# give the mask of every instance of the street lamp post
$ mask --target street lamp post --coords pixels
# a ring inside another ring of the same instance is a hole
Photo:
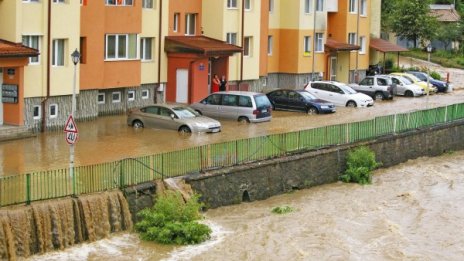
[[[79,63],[80,58],[80,54],[77,49],[71,54],[71,55],[74,66],[73,88],[72,91],[72,100],[71,117],[74,118],[76,111],[76,87],[77,67],[77,63]],[[70,175],[72,184],[72,188],[73,194],[75,193],[74,172],[74,143],[70,143],[70,163],[69,167],[70,169]]]
[[[429,64],[427,66],[427,90],[426,105],[426,109],[428,109],[429,98],[430,86],[430,72],[429,68],[430,64],[430,58],[432,50],[432,48],[431,44],[428,44],[426,50],[427,50],[428,58],[428,62]]]

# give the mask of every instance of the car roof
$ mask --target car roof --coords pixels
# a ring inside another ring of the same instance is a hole
[[[152,104],[141,107],[143,108],[155,106],[168,108],[172,109],[178,107],[187,107],[189,106],[185,104],[173,103],[163,103],[159,104]]]
[[[302,89],[292,89],[285,88],[281,89],[276,89],[269,92],[267,93],[270,93],[278,91],[288,91],[303,92],[307,92],[306,90]]]
[[[211,94],[226,94],[243,95],[265,95],[262,93],[257,92],[241,91],[219,91],[221,92],[216,92]]]
[[[332,84],[338,86],[346,86],[346,84],[334,81],[313,81],[309,83],[325,83]]]

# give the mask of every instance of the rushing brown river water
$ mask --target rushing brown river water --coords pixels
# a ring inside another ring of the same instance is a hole
[[[108,260],[116,261],[129,260],[464,260],[464,178],[464,150],[434,158],[423,158],[412,160],[391,168],[375,171],[372,185],[362,186],[355,184],[335,183],[274,197],[266,200],[207,210],[205,222],[212,226],[214,232],[211,240],[200,245],[184,247],[171,247],[140,241],[136,234],[120,234],[101,241],[78,246],[62,251],[35,257],[31,260]],[[295,209],[292,213],[281,215],[271,213],[271,209],[278,206],[289,206]]]

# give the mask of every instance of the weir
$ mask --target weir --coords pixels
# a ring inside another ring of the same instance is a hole
[[[18,206],[0,210],[0,260],[18,260],[36,254],[40,254],[55,250],[59,250],[82,242],[99,240],[109,235],[110,233],[132,229],[132,221],[128,203],[120,190],[108,192],[50,201],[34,203],[28,206]]]

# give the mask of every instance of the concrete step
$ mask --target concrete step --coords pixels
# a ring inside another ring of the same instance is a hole
[[[31,130],[24,126],[16,126],[0,125],[0,142],[4,141],[33,137],[37,135]]]

